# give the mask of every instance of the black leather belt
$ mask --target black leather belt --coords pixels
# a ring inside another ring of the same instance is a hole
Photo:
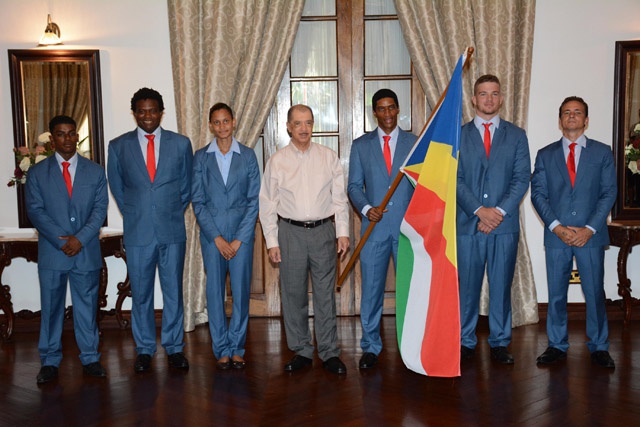
[[[314,221],[298,221],[286,218],[280,217],[280,219],[292,225],[305,228],[306,229],[311,229],[321,225],[331,220],[331,217]]]

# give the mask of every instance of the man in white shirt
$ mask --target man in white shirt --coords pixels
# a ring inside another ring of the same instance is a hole
[[[340,351],[337,345],[337,329],[334,287],[336,271],[336,236],[337,240],[337,253],[344,257],[349,247],[349,208],[345,188],[344,172],[337,155],[333,150],[311,141],[314,120],[312,111],[307,105],[295,105],[288,111],[287,128],[291,138],[290,144],[277,152],[270,158],[265,169],[259,200],[260,208],[259,214],[270,260],[276,264],[280,263],[280,278],[283,315],[288,346],[296,354],[283,368],[288,372],[299,370],[312,364],[314,348],[308,322],[308,277],[310,272],[312,281],[316,341],[318,345],[318,353],[325,369],[336,374],[346,374],[346,367],[339,358]],[[335,230],[330,221],[333,216],[335,220]]]

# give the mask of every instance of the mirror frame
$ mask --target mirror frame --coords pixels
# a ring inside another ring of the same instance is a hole
[[[633,40],[629,41],[615,41],[614,104],[613,127],[613,151],[616,169],[618,192],[611,214],[612,221],[640,221],[640,208],[625,206],[624,201],[626,190],[625,145],[632,118],[625,116],[626,108],[631,94],[628,86],[629,66],[628,56],[633,53],[640,54],[640,40]],[[632,115],[633,111],[628,113]]]
[[[30,61],[53,62],[87,61],[88,65],[90,98],[90,112],[91,146],[92,160],[104,167],[105,163],[101,85],[99,50],[47,49],[9,49],[8,53],[9,57],[10,79],[14,136],[14,147],[21,147],[27,145],[24,125],[25,121],[23,86],[21,63]],[[29,220],[26,213],[24,189],[22,185],[17,185],[18,212],[19,228],[32,228],[33,226]]]

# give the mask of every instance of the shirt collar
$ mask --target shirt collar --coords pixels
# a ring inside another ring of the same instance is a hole
[[[482,118],[477,115],[474,118],[474,124],[478,129],[483,130],[484,130],[483,124],[486,123],[492,123],[494,127],[494,129],[498,129],[500,124],[500,116],[497,114],[489,120],[486,120]]]
[[[77,164],[78,160],[78,155],[77,151],[69,160],[64,160],[64,159],[61,155],[56,152],[55,155],[56,160],[60,167],[62,167],[62,162],[67,162],[71,165],[69,166],[74,166]]]
[[[150,134],[145,131],[139,127],[137,127],[137,131],[139,139],[143,141],[147,140],[145,136]],[[155,136],[155,140],[158,140],[160,136],[161,132],[161,128],[159,125],[154,131],[152,134]]]
[[[567,148],[567,150],[569,146],[572,142],[576,142],[581,148],[585,148],[587,139],[585,135],[583,133],[581,136],[574,141],[570,141],[570,140],[563,136],[562,138],[563,146]]]
[[[217,142],[217,138],[214,138],[210,144],[208,150],[207,148],[206,152],[209,153],[213,152],[222,154],[218,146]],[[240,154],[239,142],[234,138],[236,137],[232,137],[232,143],[229,152],[234,152]]]
[[[390,136],[392,141],[397,141],[399,133],[399,128],[397,125],[389,135]],[[379,140],[383,141],[383,136],[388,135],[379,127],[377,128]]]
[[[296,147],[296,145],[290,140],[289,144],[288,145],[293,151],[296,155],[300,156],[304,156],[309,154],[313,148],[315,144],[312,140],[311,142],[310,140],[309,147],[306,151],[302,151]]]

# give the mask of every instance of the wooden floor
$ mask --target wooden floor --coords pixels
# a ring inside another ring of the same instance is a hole
[[[248,365],[245,371],[216,371],[207,328],[203,325],[186,335],[186,352],[192,367],[186,374],[168,369],[166,357],[161,349],[155,357],[151,374],[133,373],[134,345],[130,331],[109,328],[104,330],[101,350],[103,363],[108,371],[108,379],[83,378],[72,331],[64,332],[64,356],[57,382],[38,387],[35,380],[40,366],[37,350],[37,332],[15,332],[12,342],[0,344],[0,426],[156,426],[366,426],[567,426],[625,426],[640,425],[640,321],[634,319],[626,330],[620,321],[610,321],[611,353],[618,367],[612,371],[591,365],[584,341],[584,321],[570,320],[570,348],[567,362],[551,368],[538,368],[534,360],[546,347],[545,323],[514,329],[511,350],[517,362],[512,367],[492,363],[488,354],[486,321],[482,320],[479,329],[480,341],[476,359],[462,365],[462,376],[454,379],[424,377],[406,370],[397,351],[394,317],[383,317],[384,347],[378,367],[368,371],[358,371],[360,325],[357,317],[339,318],[339,336],[343,359],[348,369],[347,376],[339,377],[325,372],[318,358],[311,369],[286,375],[282,368],[292,354],[287,350],[281,319],[250,318],[246,358]]]

